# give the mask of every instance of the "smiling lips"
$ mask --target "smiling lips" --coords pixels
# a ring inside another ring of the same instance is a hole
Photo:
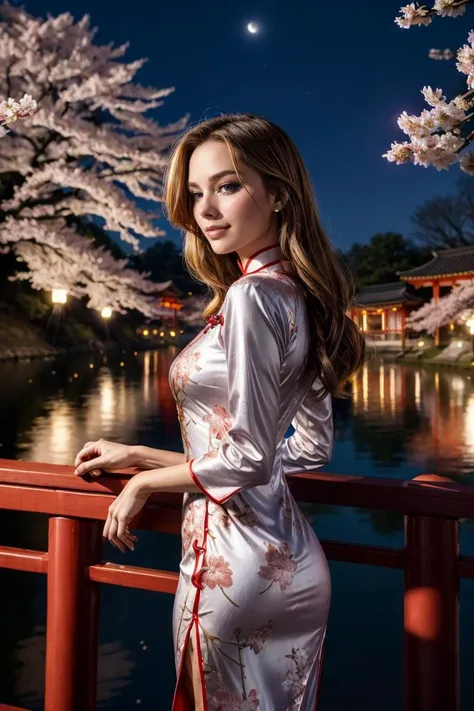
[[[206,233],[210,236],[211,240],[212,238],[216,238],[224,234],[230,226],[228,225],[226,226],[211,226],[207,228],[206,229]]]
[[[206,232],[211,232],[224,230],[229,228],[229,225],[223,225],[221,226],[217,225],[213,225],[206,228]]]

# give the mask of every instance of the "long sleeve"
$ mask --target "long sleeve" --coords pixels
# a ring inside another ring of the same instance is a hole
[[[333,440],[332,402],[330,394],[320,401],[316,400],[315,392],[320,385],[319,381],[315,380],[292,422],[295,432],[283,441],[282,448],[282,467],[285,475],[314,470],[323,467],[330,459],[332,454]]]
[[[240,491],[268,483],[271,476],[276,450],[280,412],[280,382],[282,365],[289,339],[288,314],[284,298],[273,295],[269,297],[264,283],[255,284],[252,280],[243,280],[231,286],[226,296],[222,313],[223,321],[221,335],[228,371],[229,411],[231,425],[216,454],[206,453],[190,461],[190,472],[195,482],[210,499],[219,504],[224,502]]]

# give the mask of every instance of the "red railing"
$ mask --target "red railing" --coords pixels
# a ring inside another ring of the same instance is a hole
[[[296,500],[397,512],[405,516],[405,548],[399,549],[326,541],[321,542],[329,559],[402,569],[405,577],[404,613],[405,639],[405,711],[459,711],[459,577],[474,578],[474,559],[459,555],[459,519],[474,517],[474,486],[457,484],[429,475],[408,481],[327,474],[301,474],[290,478],[291,489]],[[93,711],[96,707],[97,638],[100,584],[111,584],[174,594],[177,585],[178,573],[102,562],[101,532],[110,505],[131,474],[108,475],[90,482],[72,476],[73,467],[0,460],[0,508],[50,514],[48,552],[36,551],[0,546],[0,567],[47,574],[47,603],[45,711]],[[154,494],[132,523],[131,528],[180,533],[182,494]],[[13,709],[0,703],[0,711]]]

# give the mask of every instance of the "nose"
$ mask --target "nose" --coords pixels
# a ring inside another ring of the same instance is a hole
[[[204,218],[214,217],[218,214],[218,210],[215,204],[214,204],[212,195],[207,195],[207,196],[203,194],[199,202],[199,211],[200,215]]]

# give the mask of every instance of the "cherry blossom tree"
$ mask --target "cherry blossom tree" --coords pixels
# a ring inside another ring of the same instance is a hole
[[[42,20],[7,2],[0,6],[0,97],[5,97],[0,106],[0,241],[2,252],[13,251],[25,268],[12,278],[28,280],[35,289],[66,289],[73,297],[88,297],[88,306],[97,309],[108,307],[120,312],[135,308],[150,318],[155,314],[155,284],[128,266],[128,259],[117,260],[103,247],[98,247],[78,229],[89,221],[99,219],[103,228],[138,250],[140,237],[157,238],[164,234],[156,225],[156,208],[161,200],[161,185],[168,149],[188,122],[188,115],[172,124],[163,126],[144,114],[161,106],[173,88],[158,89],[134,83],[134,77],[146,60],[120,61],[128,49],[128,43],[117,47],[93,44],[95,30],[90,28],[88,15],[76,22],[70,13],[65,13]],[[155,211],[138,208],[137,199],[150,202]],[[24,95],[18,102],[12,98]]]
[[[471,317],[474,310],[474,280],[466,280],[461,282],[453,288],[449,294],[441,298],[437,302],[432,300],[417,310],[411,313],[406,322],[407,327],[415,331],[425,331],[430,334],[434,334],[437,328],[452,322],[460,323],[464,323]]]
[[[462,171],[474,176],[474,153],[466,149],[474,138],[474,132],[472,124],[474,101],[474,31],[471,31],[467,39],[467,43],[458,49],[456,67],[462,74],[466,75],[467,91],[448,101],[441,88],[433,89],[429,86],[423,87],[422,94],[430,109],[424,109],[419,116],[409,114],[405,111],[398,117],[398,126],[409,137],[408,141],[392,143],[389,151],[382,156],[389,161],[398,164],[411,162],[425,167],[433,166],[439,170],[447,169],[457,161]],[[401,15],[394,20],[401,29],[408,29],[415,26],[425,26],[431,24],[433,16],[444,17],[457,17],[464,14],[466,7],[473,0],[436,0],[431,9],[417,3],[411,3],[401,8]],[[453,55],[450,49],[443,50],[432,49],[429,56],[435,59],[450,59]]]

